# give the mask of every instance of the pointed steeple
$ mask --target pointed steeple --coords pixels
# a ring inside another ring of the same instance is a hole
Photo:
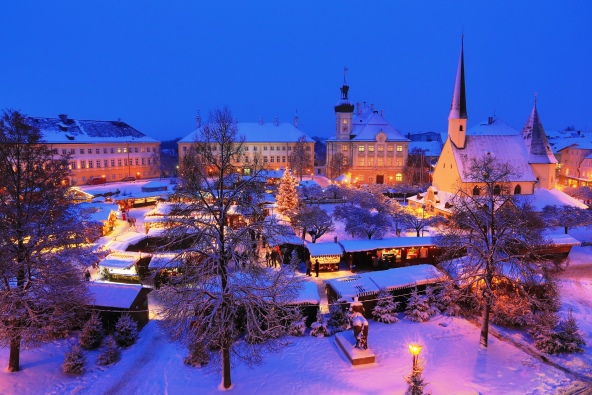
[[[467,113],[465,89],[464,66],[464,36],[461,40],[461,48],[458,65],[457,72],[454,89],[449,117],[449,119],[467,119]]]
[[[529,163],[544,164],[554,164],[558,162],[554,156],[538,113],[536,103],[536,94],[535,92],[534,104],[530,115],[522,131],[522,135],[524,139],[529,155]]]

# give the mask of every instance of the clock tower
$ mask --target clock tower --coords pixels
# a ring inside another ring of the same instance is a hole
[[[341,98],[334,107],[336,116],[336,126],[335,135],[337,140],[350,140],[350,136],[352,125],[352,120],[354,109],[354,105],[349,101],[348,96],[349,87],[346,82],[345,77],[346,68],[345,67],[344,76],[344,83],[340,89],[341,93]]]

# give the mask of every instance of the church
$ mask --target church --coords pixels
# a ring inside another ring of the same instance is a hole
[[[464,46],[462,43],[448,121],[448,136],[433,173],[433,184],[424,196],[418,195],[408,199],[410,205],[423,208],[428,212],[445,215],[450,211],[448,201],[460,189],[473,194],[479,194],[479,185],[468,178],[465,172],[472,160],[491,155],[501,162],[508,163],[516,170],[516,175],[509,181],[511,194],[531,199],[536,210],[540,210],[546,205],[562,205],[567,204],[585,208],[581,203],[555,188],[557,162],[548,141],[536,107],[536,98],[531,112],[521,132],[513,128],[502,121],[493,117],[467,130],[468,115],[465,88],[464,63]]]

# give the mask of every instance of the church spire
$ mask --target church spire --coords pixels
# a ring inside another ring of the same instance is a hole
[[[461,48],[457,71],[451,106],[451,107],[448,119],[448,135],[453,144],[459,149],[464,149],[466,141],[466,133],[467,115],[465,90],[464,67],[464,35],[461,39]]]
[[[465,89],[464,66],[464,35],[461,39],[461,49],[459,59],[457,72],[454,89],[449,117],[449,119],[467,119],[467,113]]]
[[[543,126],[538,113],[536,103],[536,92],[535,94],[533,107],[529,117],[522,131],[522,135],[525,141],[529,155],[529,163],[557,163],[557,161],[553,154],[550,146]]]

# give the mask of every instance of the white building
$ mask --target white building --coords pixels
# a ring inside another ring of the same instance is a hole
[[[53,150],[56,155],[71,154],[70,164],[71,175],[68,181],[71,185],[85,184],[92,180],[103,182],[119,181],[127,177],[142,178],[154,177],[159,175],[159,150],[160,142],[147,136],[124,122],[116,121],[77,120],[68,118],[64,113],[57,118],[30,117],[30,124],[41,131],[44,140]]]

